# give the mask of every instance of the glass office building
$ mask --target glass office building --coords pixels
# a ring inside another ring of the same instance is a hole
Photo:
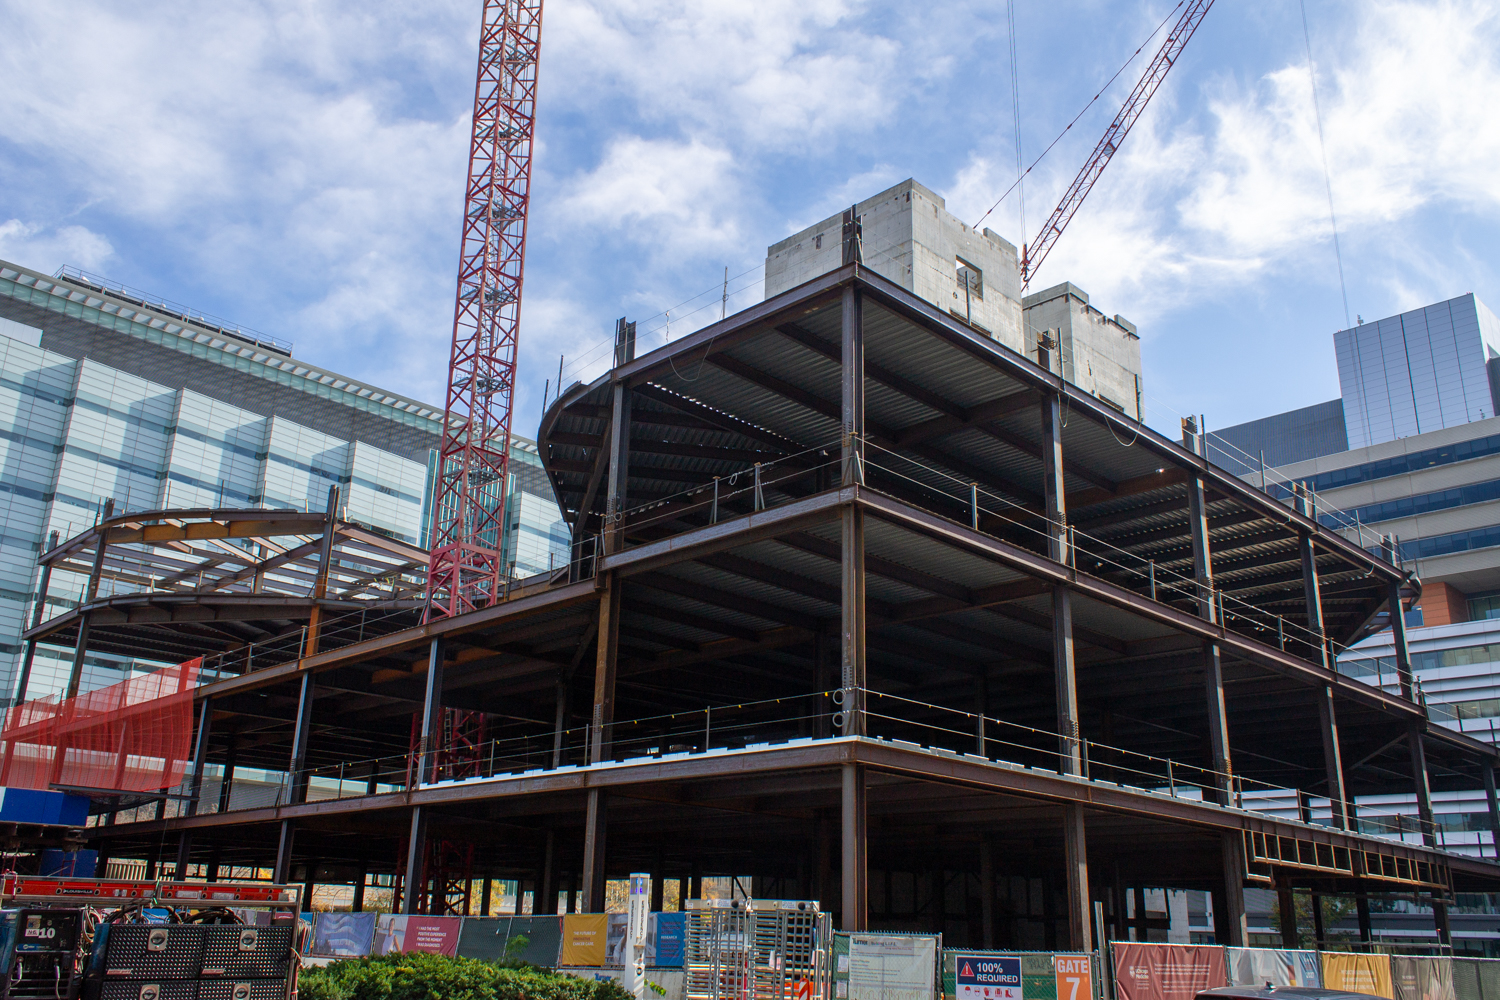
[[[1472,293],[1335,333],[1335,346],[1349,448],[1355,449],[1496,416],[1496,393],[1492,392],[1493,361],[1500,359],[1500,322]]]
[[[35,610],[38,553],[52,530],[65,539],[96,522],[106,498],[114,499],[116,512],[177,508],[251,507],[323,510],[330,484],[343,487],[343,517],[408,543],[425,545],[441,410],[295,360],[288,345],[82,274],[47,276],[0,261],[0,641],[0,696],[13,694],[24,628]],[[505,542],[519,577],[543,571],[566,560],[567,535],[534,444],[517,438],[512,447],[511,535]],[[33,698],[62,688],[72,652],[39,647],[28,692]],[[85,689],[117,682],[127,669],[155,667],[92,653],[84,665]],[[76,605],[86,582],[82,576],[58,572],[49,584],[47,615]],[[107,575],[99,592],[111,592]]]

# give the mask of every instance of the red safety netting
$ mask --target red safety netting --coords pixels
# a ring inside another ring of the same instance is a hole
[[[56,696],[25,702],[8,710],[0,740],[4,747],[0,765],[0,786],[46,790],[53,786],[131,791],[159,790],[179,785],[189,762],[193,732],[193,695],[202,661],[201,657],[58,702]]]

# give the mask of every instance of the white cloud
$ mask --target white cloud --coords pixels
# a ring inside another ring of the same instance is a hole
[[[114,258],[114,248],[106,237],[79,225],[69,225],[56,228],[48,228],[38,224],[12,219],[0,224],[0,257],[33,269],[53,274],[61,264],[71,264],[87,270],[97,270]]]
[[[818,142],[836,130],[873,128],[890,99],[889,87],[899,47],[894,41],[863,31],[860,23],[870,4],[856,0],[717,0],[711,3],[676,0],[581,0],[554,8],[548,15],[549,52],[571,71],[542,77],[542,103],[555,88],[566,104],[588,108],[624,99],[644,118],[695,134],[707,130],[774,147],[798,147]]]

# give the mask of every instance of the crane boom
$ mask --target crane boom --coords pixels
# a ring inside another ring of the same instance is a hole
[[[1036,239],[1028,246],[1023,246],[1021,272],[1023,286],[1028,283],[1077,211],[1110,160],[1142,113],[1212,4],[1214,0],[1191,0],[1089,158],[1042,227]]]
[[[439,450],[437,482],[433,506],[426,619],[446,618],[488,605],[499,593],[505,530],[505,501],[531,173],[542,0],[484,0],[448,384]]]

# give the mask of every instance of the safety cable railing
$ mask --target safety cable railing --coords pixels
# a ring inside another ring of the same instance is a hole
[[[1055,543],[1063,549],[1069,566],[1123,583],[1155,601],[1185,600],[1212,612],[1214,620],[1245,635],[1287,650],[1288,643],[1305,647],[1314,663],[1323,659],[1326,648],[1328,665],[1333,666],[1341,655],[1354,649],[1297,622],[1255,606],[1217,587],[1185,575],[1149,557],[1138,555],[991,491],[977,483],[965,481],[945,471],[866,441],[865,450],[889,457],[879,460],[865,457],[862,468],[882,472],[924,490],[942,495],[952,508],[965,512],[970,528],[1000,538],[986,528],[986,519],[999,519],[1008,531],[1033,536],[1042,552]],[[1387,684],[1380,663],[1376,663],[1377,687]],[[1399,687],[1402,678],[1393,675],[1391,682]]]
[[[1054,731],[873,688],[828,690],[661,713],[613,722],[606,736],[600,762],[687,758],[710,752],[781,747],[842,736],[839,723],[856,711],[867,736],[874,739],[1044,772],[1068,773],[1064,762],[1076,747],[1079,777],[1175,798],[1218,804],[1324,826],[1333,825],[1330,801],[1302,790],[1079,736],[1068,738]],[[414,786],[414,754],[404,753],[305,769],[296,773],[237,769],[232,776],[226,811],[286,806],[299,796],[307,803],[403,792]],[[479,780],[586,766],[590,761],[590,726],[571,727],[487,739],[461,751],[430,752],[425,785]],[[1429,824],[1384,802],[1367,814],[1348,802],[1356,832],[1420,844],[1425,833],[1440,847],[1495,848],[1493,837],[1457,838],[1441,818]],[[196,812],[216,812],[221,799],[219,781],[206,774]],[[185,813],[193,781],[188,776],[166,808],[168,816]]]

